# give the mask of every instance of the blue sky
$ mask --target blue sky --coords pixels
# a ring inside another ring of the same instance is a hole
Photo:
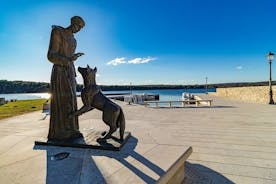
[[[50,78],[52,65],[46,58],[51,30],[51,25],[69,26],[71,16],[78,15],[85,19],[86,25],[80,32],[75,35],[78,43],[76,51],[85,53],[74,65],[79,66],[97,66],[98,70],[97,83],[108,85],[147,84],[204,84],[206,75],[209,83],[268,81],[268,64],[265,56],[269,51],[276,52],[276,0],[253,0],[249,1],[233,0],[128,0],[85,0],[73,1],[43,0],[39,1],[25,0],[20,1],[10,0],[1,2],[0,11],[0,79],[34,81],[42,81],[49,82]],[[276,62],[273,66],[273,75],[276,79]],[[82,79],[78,75],[77,81],[82,84]]]

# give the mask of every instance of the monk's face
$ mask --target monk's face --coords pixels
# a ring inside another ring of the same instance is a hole
[[[79,32],[82,28],[83,26],[79,24],[75,23],[73,23],[72,26],[72,32],[75,33]]]

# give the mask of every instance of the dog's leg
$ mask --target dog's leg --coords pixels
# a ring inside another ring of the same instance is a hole
[[[112,134],[117,130],[117,122],[119,117],[120,111],[120,109],[116,110],[118,111],[113,112],[113,114],[109,116],[113,116],[112,117],[111,121],[110,119],[107,119],[103,118],[103,120],[108,126],[109,124],[110,129],[108,133],[106,134],[105,135],[103,138],[97,139],[100,141],[105,141],[107,139],[111,138]],[[106,113],[104,116],[107,115]]]
[[[94,109],[94,107],[90,106],[83,106],[82,108],[77,111],[75,115],[78,115],[76,116],[82,115],[82,114]]]
[[[110,128],[110,129],[108,133],[102,138],[96,139],[101,142],[102,141],[106,141],[106,139],[109,139],[114,132],[115,132],[117,128],[113,126],[111,127]]]
[[[120,140],[123,141],[124,139],[125,125],[125,119],[124,114],[122,110],[123,109],[120,109],[120,113],[118,121],[119,121],[120,133]]]
[[[93,98],[86,92],[88,91],[83,89],[82,93],[81,91],[81,96],[83,104],[82,108],[77,111],[76,114],[78,116],[89,111],[94,109],[95,108],[91,105],[93,100]]]
[[[69,115],[70,116],[78,116],[82,115],[82,114],[94,109],[94,107],[90,106],[84,106],[86,105],[83,106],[78,110]]]

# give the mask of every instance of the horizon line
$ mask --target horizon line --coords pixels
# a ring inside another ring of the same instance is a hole
[[[157,85],[163,86],[161,85],[168,86],[189,86],[202,85],[206,85],[206,83],[202,84],[169,84],[165,83],[151,84],[136,84],[134,85],[131,81],[131,84],[99,84],[97,85],[104,86],[159,86]],[[251,82],[245,81],[247,82],[227,82],[211,83],[207,83],[207,85],[213,85],[226,84],[230,84],[237,83],[235,84],[242,83],[264,83],[269,81],[257,81]],[[30,81],[18,80],[14,80],[0,79],[0,81],[17,82],[28,82],[41,83],[45,83],[50,84],[50,80],[49,82],[41,81]],[[274,82],[276,82],[276,80],[272,80],[272,84]],[[78,83],[76,84],[80,85],[82,85],[84,84]]]

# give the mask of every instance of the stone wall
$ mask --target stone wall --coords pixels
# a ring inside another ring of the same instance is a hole
[[[215,93],[212,93],[212,94],[217,96],[228,97],[234,99],[243,101],[247,102],[263,104],[268,104],[269,100],[269,87],[267,86],[255,86],[253,87],[242,87],[222,88],[217,88]],[[273,97],[275,103],[276,101],[276,86],[273,86]]]

